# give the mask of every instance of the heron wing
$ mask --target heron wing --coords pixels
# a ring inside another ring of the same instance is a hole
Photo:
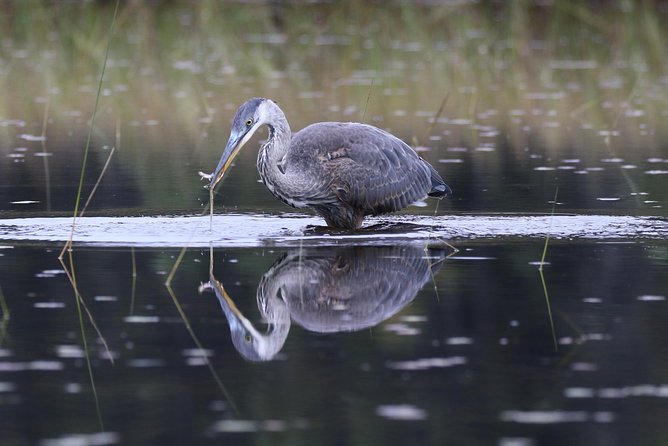
[[[432,176],[437,174],[430,165],[421,159],[414,150],[401,140],[387,132],[369,125],[349,123],[337,125],[321,129],[325,133],[337,132],[322,140],[329,143],[320,145],[318,155],[326,178],[334,194],[343,202],[355,208],[364,210],[365,214],[377,214],[399,210],[418,200],[425,198],[432,189]]]

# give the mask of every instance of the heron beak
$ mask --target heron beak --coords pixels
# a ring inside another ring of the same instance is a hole
[[[231,133],[230,137],[217,166],[211,176],[209,188],[213,189],[222,179],[240,150],[242,146],[240,137]]]
[[[255,132],[259,125],[255,125],[242,134],[240,134],[233,132],[230,136],[222,155],[216,168],[210,177],[209,189],[212,189],[220,182],[243,146],[248,142]]]

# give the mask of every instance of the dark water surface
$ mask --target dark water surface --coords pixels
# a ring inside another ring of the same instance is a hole
[[[1,445],[90,445],[283,444],[287,445],[466,444],[513,446],[580,444],[623,445],[668,444],[668,126],[666,1],[628,2],[603,2],[245,2],[123,2],[111,33],[112,2],[4,2],[0,8],[0,441]],[[254,96],[270,97],[281,105],[294,131],[318,121],[362,121],[386,129],[411,145],[438,170],[455,192],[451,200],[421,202],[395,215],[368,219],[369,228],[354,234],[322,230],[320,217],[284,206],[259,183],[255,166],[260,133],[241,152],[217,194],[213,221],[205,213],[209,196],[196,172],[212,172],[229,135],[229,123],[238,105]],[[73,249],[60,264],[58,256],[69,233],[81,178],[81,208],[100,177],[95,194],[75,229]]]
[[[237,444],[378,444],[382,443],[459,444],[658,444],[666,437],[665,416],[668,405],[668,371],[666,279],[668,245],[664,240],[551,242],[544,270],[545,289],[538,268],[543,241],[460,241],[454,254],[449,247],[410,243],[385,246],[358,246],[226,248],[214,250],[211,270],[209,249],[187,249],[168,289],[164,283],[181,250],[175,249],[78,248],[73,254],[78,289],[105,343],[83,314],[91,364],[87,367],[73,288],[57,259],[58,248],[25,245],[5,246],[0,251],[3,302],[9,312],[0,332],[0,426],[5,444],[217,444],[221,441]],[[94,380],[104,434],[100,430],[89,372]]]

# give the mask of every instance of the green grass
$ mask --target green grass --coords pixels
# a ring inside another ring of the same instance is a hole
[[[322,120],[363,120],[391,130],[404,139],[440,149],[443,144],[473,148],[487,142],[503,148],[504,154],[487,157],[503,177],[503,159],[526,157],[526,149],[538,147],[545,160],[575,157],[590,165],[609,153],[632,160],[666,156],[668,101],[668,27],[663,26],[668,16],[656,1],[631,2],[619,0],[594,7],[578,1],[537,2],[533,1],[498,2],[491,4],[448,4],[418,5],[401,2],[382,4],[348,1],[319,4],[297,2],[278,5],[207,1],[198,2],[122,3],[116,22],[120,36],[107,48],[111,5],[104,2],[7,2],[0,6],[0,90],[10,92],[8,100],[0,102],[0,121],[18,119],[27,123],[23,129],[0,125],[0,146],[11,147],[18,132],[30,133],[48,110],[49,132],[73,132],[72,141],[88,140],[87,146],[98,156],[103,145],[112,145],[117,121],[123,126],[125,143],[124,155],[113,163],[146,179],[141,190],[156,209],[168,208],[175,196],[201,189],[195,169],[184,168],[184,160],[196,167],[211,165],[212,154],[227,138],[229,121],[236,106],[252,95],[270,96],[282,105],[294,129]],[[52,146],[49,138],[46,148],[55,155],[81,150],[79,144]],[[251,149],[240,155],[239,164],[254,164],[255,155]],[[72,113],[85,117],[96,115],[95,127],[86,127]],[[159,159],[170,175],[149,175]],[[495,129],[497,137],[481,136],[480,127]],[[241,189],[250,191],[256,179],[249,175]],[[466,125],[454,125],[451,120],[468,120]],[[431,136],[443,137],[442,142],[428,142]],[[441,153],[425,153],[434,162]],[[33,177],[45,174],[30,166]]]
[[[7,327],[9,323],[10,317],[10,311],[1,287],[0,288],[0,310],[1,314],[0,323],[0,348],[4,345],[6,339],[7,333]]]
[[[77,219],[80,215],[79,210],[87,167],[87,160],[99,105],[103,82],[116,21],[120,0],[117,0],[109,28],[107,43],[104,59],[99,76],[99,81],[84,151],[82,164],[79,177],[79,184],[75,201],[70,236],[59,255],[59,259],[72,285],[79,321],[81,337],[92,391],[99,425],[100,432],[104,432],[104,423],[99,398],[92,368],[83,313],[85,309],[89,320],[108,353],[109,351],[105,340],[96,324],[92,315],[86,306],[83,297],[80,293],[77,285],[75,267],[73,255],[73,240]],[[93,196],[100,181],[113,154],[113,149],[107,163],[91,192],[85,205],[84,210]],[[46,117],[42,129],[42,134],[46,134]],[[113,356],[108,355],[113,364]],[[67,252],[67,261],[63,258]]]
[[[552,228],[548,228],[548,232],[546,236],[540,262],[538,267],[542,287],[546,304],[547,311],[551,329],[553,344],[556,352],[558,349],[558,345],[554,323],[547,285],[544,274],[544,267],[547,254],[550,237],[549,230]],[[554,216],[557,204],[558,192],[558,187],[557,187],[553,198],[551,216]]]
[[[668,17],[654,2],[612,2],[594,11],[577,2],[556,1],[553,6],[537,6],[534,2],[520,1],[489,5],[453,5],[421,6],[392,3],[383,8],[353,2],[319,5],[307,4],[276,6],[205,2],[151,6],[136,2],[122,5],[116,25],[123,29],[123,36],[106,49],[106,18],[112,12],[105,3],[87,2],[56,5],[38,2],[15,2],[0,15],[0,36],[5,44],[0,50],[5,66],[0,81],[11,91],[20,100],[0,106],[0,117],[31,116],[35,111],[33,85],[51,85],[59,91],[52,99],[53,115],[72,109],[87,111],[93,106],[83,88],[93,92],[100,68],[110,61],[104,80],[111,93],[99,103],[99,111],[108,110],[125,122],[145,116],[170,120],[181,131],[198,133],[197,117],[205,114],[200,92],[210,95],[205,100],[220,113],[253,93],[275,96],[303,122],[310,116],[298,99],[302,91],[321,91],[328,105],[358,105],[359,116],[387,115],[387,110],[436,110],[445,94],[450,96],[444,116],[475,119],[479,112],[511,108],[552,110],[565,118],[579,109],[578,120],[598,128],[612,126],[632,87],[638,89],[633,106],[656,118],[666,109],[665,76],[668,66],[667,30],[661,25]],[[549,141],[556,143],[549,130],[541,130],[542,116],[523,118]],[[553,93],[554,98],[536,99],[535,92]],[[366,103],[371,82],[378,92]],[[581,62],[580,68],[568,69],[569,61]],[[331,112],[319,103],[322,117]],[[621,127],[633,125],[623,120]]]

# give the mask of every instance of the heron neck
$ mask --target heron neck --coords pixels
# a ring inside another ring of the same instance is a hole
[[[292,135],[287,120],[283,119],[275,119],[267,125],[269,129],[269,134],[267,139],[258,152],[257,167],[259,173],[264,182],[273,193],[275,183],[282,182],[283,172],[279,166],[283,166],[285,158],[289,148]]]
[[[284,114],[278,106],[272,102],[268,102],[267,106],[265,122],[269,129],[269,134],[267,139],[258,153],[257,164],[258,171],[263,182],[271,192],[280,199],[291,205],[296,206],[286,201],[286,198],[292,196],[291,193],[298,192],[293,190],[294,186],[286,174],[287,167],[286,162],[289,149],[291,144],[292,134],[289,124]]]
[[[283,115],[281,119],[276,119],[273,123],[267,124],[269,129],[269,136],[266,144],[266,148],[269,149],[267,155],[271,161],[277,161],[282,159],[288,150],[292,136],[291,130],[287,121]]]

